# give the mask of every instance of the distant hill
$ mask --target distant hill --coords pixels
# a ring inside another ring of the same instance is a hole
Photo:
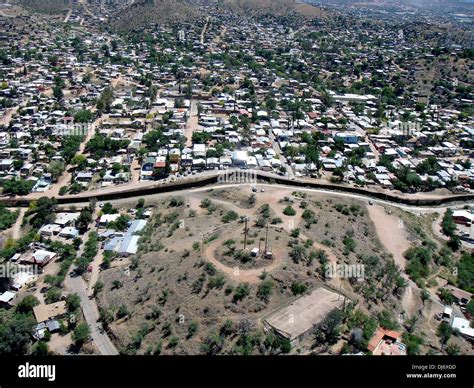
[[[445,8],[449,9],[470,7],[474,1],[474,0],[309,0],[309,2],[313,2],[319,4],[328,4],[351,5],[359,5],[368,6],[372,5],[377,6],[411,6],[426,9],[441,9]]]
[[[111,19],[111,26],[120,29],[132,29],[141,27],[152,24],[159,24],[174,21],[191,20],[198,17],[197,11],[189,4],[182,0],[139,0],[122,10]]]
[[[111,19],[111,25],[119,29],[131,29],[144,26],[155,23],[163,23],[177,21],[190,20],[204,16],[199,9],[200,6],[205,6],[218,7],[234,13],[250,16],[256,16],[266,14],[272,14],[278,16],[290,14],[297,14],[306,18],[315,18],[320,17],[326,13],[319,8],[302,2],[291,0],[138,0],[133,4],[121,11]]]
[[[228,7],[228,9],[234,12],[248,15],[271,14],[279,16],[294,13],[309,18],[317,18],[322,16],[326,13],[319,8],[305,3],[301,1],[287,0],[223,0],[218,3],[221,3],[223,7]]]
[[[68,0],[14,0],[9,3],[17,4],[30,11],[38,13],[51,14],[60,14],[64,12],[71,7],[72,1]]]

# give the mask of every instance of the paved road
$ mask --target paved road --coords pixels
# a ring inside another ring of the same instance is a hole
[[[88,293],[86,289],[86,284],[81,276],[73,277],[68,276],[65,283],[71,292],[78,294],[81,300],[81,307],[86,321],[89,325],[91,330],[91,337],[96,347],[102,355],[118,355],[119,353],[103,328],[101,323],[98,322],[99,314],[95,299],[89,299]]]
[[[66,288],[73,293],[77,293],[81,301],[81,307],[86,321],[90,327],[92,339],[99,352],[103,355],[118,355],[119,353],[103,328],[102,323],[99,322],[99,313],[95,298],[92,295],[92,290],[88,289],[87,285],[82,276],[71,276],[74,272],[75,266],[72,266],[71,270],[66,277],[65,282]],[[82,255],[84,248],[84,243],[88,240],[89,234],[96,228],[92,227],[83,237],[83,243],[78,252],[78,257]],[[98,213],[95,213],[93,217],[94,220]]]

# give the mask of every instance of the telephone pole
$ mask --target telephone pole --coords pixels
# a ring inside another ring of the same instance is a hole
[[[247,241],[247,237],[248,229],[247,224],[248,226],[248,217],[245,217],[244,219],[245,223],[244,230],[244,250],[246,249]]]
[[[268,251],[268,236],[269,226],[267,222],[266,228],[265,245],[265,250],[264,254],[266,255]]]

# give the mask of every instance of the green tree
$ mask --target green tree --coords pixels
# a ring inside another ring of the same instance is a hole
[[[55,99],[59,101],[63,98],[64,94],[61,86],[59,85],[55,85],[53,88],[53,95]]]
[[[45,197],[41,197],[36,201],[30,203],[30,208],[25,215],[32,216],[29,221],[30,225],[36,228],[40,228],[44,224],[53,222],[56,216],[55,213],[57,206],[57,201],[54,197],[52,198],[47,197],[43,196]]]
[[[39,341],[33,348],[32,355],[35,356],[47,356],[49,353],[48,344],[42,341]]]
[[[258,287],[257,294],[258,297],[266,302],[268,302],[269,298],[272,293],[273,287],[274,285],[272,280],[268,279],[269,280],[264,280],[260,283]]]
[[[66,304],[69,312],[73,312],[77,310],[80,306],[81,301],[79,295],[76,293],[72,293],[74,294],[69,294],[66,299]]]
[[[307,286],[304,284],[300,282],[293,282],[292,286],[291,287],[292,293],[295,295],[300,295],[306,292],[307,290]]]
[[[110,111],[111,106],[114,97],[113,90],[111,87],[106,87],[102,92],[97,102],[96,106],[99,111],[111,112]]]
[[[3,191],[4,194],[16,196],[17,195],[26,195],[30,193],[34,185],[34,182],[20,178],[21,179],[14,179],[6,180],[2,181]]]
[[[76,345],[80,347],[81,346],[90,339],[90,330],[89,325],[85,322],[80,322],[76,327],[73,332],[72,337]]]
[[[12,316],[4,316],[0,315],[0,355],[6,355],[10,356],[19,355],[25,355],[31,342],[31,334],[36,323],[35,320],[31,314],[23,314],[19,313]]]
[[[441,341],[442,345],[445,345],[451,337],[453,331],[451,327],[448,323],[444,322],[441,322],[437,330],[437,334]]]
[[[33,311],[33,307],[34,307],[40,304],[40,303],[36,297],[32,295],[27,295],[18,303],[16,307],[16,311],[20,313],[30,313]]]
[[[86,109],[82,109],[75,113],[74,117],[74,121],[78,123],[86,123],[91,121],[93,117],[93,113],[90,110]]]
[[[53,179],[53,181],[57,181],[58,179],[62,174],[65,170],[65,165],[62,161],[52,160],[48,166],[47,170],[51,175]]]
[[[445,235],[449,237],[453,236],[454,233],[456,229],[456,225],[453,218],[453,212],[452,210],[448,208],[445,213],[443,217],[442,224],[442,230]]]
[[[331,345],[337,342],[340,332],[340,326],[342,322],[344,316],[343,312],[337,309],[334,309],[325,317],[318,328],[315,333],[317,343],[327,343]]]

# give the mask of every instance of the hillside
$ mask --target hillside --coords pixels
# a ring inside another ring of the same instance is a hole
[[[156,24],[196,19],[204,15],[203,6],[208,10],[218,8],[239,15],[255,16],[269,14],[280,16],[291,14],[295,14],[309,18],[315,18],[323,16],[325,12],[314,6],[304,3],[300,3],[293,0],[202,0],[195,1],[183,0],[143,0],[133,4],[118,14],[114,15],[111,21],[111,25],[118,29],[133,29],[156,23]]]
[[[251,0],[224,0],[224,7],[228,7],[233,12],[255,16],[259,14],[271,14],[279,16],[285,15],[293,13],[309,18],[315,18],[323,16],[324,11],[317,7],[304,3],[291,0],[257,0],[259,1]]]
[[[62,13],[71,7],[72,1],[68,0],[16,0],[11,3],[17,4],[30,11],[39,13],[50,14],[60,14]]]
[[[137,28],[153,24],[157,24],[175,21],[191,20],[199,15],[194,8],[182,1],[170,0],[146,0],[139,1],[126,8],[112,18],[111,25],[120,30]]]
[[[335,5],[342,5],[346,6],[350,5],[357,6],[382,6],[397,7],[404,6],[426,9],[437,10],[451,10],[449,11],[458,10],[460,11],[465,10],[472,10],[474,5],[473,3],[457,0],[314,0],[315,3]]]

